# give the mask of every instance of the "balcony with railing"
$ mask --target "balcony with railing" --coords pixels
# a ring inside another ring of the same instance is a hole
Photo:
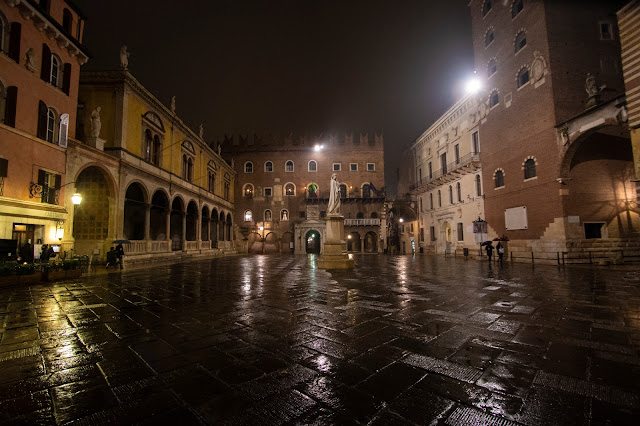
[[[378,218],[361,218],[359,219],[344,219],[344,225],[347,226],[380,226],[380,219]]]
[[[452,162],[447,164],[441,169],[434,171],[432,175],[417,181],[417,182],[409,187],[412,192],[421,192],[425,190],[430,190],[439,185],[453,181],[466,174],[475,172],[480,169],[480,152],[476,153],[469,153]]]

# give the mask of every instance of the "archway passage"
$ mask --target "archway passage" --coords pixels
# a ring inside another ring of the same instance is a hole
[[[108,238],[110,217],[109,211],[111,196],[109,187],[103,171],[97,167],[93,166],[87,168],[80,173],[76,180],[76,189],[83,196],[82,204],[74,208],[73,236],[76,241],[76,253],[82,254],[78,249],[78,242],[85,241],[90,241],[101,242]]]
[[[214,208],[211,213],[210,231],[211,245],[212,248],[217,248],[218,236],[219,217],[217,209]]]
[[[223,211],[220,212],[218,227],[218,241],[225,241],[225,233],[226,217]]]
[[[321,238],[320,234],[317,230],[312,230],[307,232],[305,236],[305,241],[306,253],[320,254]]]
[[[580,217],[580,227],[576,224],[567,230],[569,238],[636,238],[640,229],[640,211],[636,202],[638,195],[635,180],[632,149],[628,133],[620,127],[609,126],[584,135],[573,142],[563,161],[562,178],[568,177],[565,184],[569,194],[564,200],[565,216]]]
[[[290,232],[286,232],[280,237],[281,251],[283,253],[294,253],[294,252],[293,241],[294,243],[293,234]]]
[[[210,233],[209,230],[210,217],[209,216],[209,210],[207,206],[203,206],[202,210],[201,219],[201,240],[204,241],[208,241]]]
[[[124,207],[124,234],[127,239],[132,240],[143,240],[145,237],[146,215],[146,198],[144,188],[138,183],[135,182],[130,184],[126,191]]]
[[[167,218],[170,213],[169,204],[169,200],[165,192],[158,190],[152,196],[150,216],[150,238],[153,240],[167,240],[167,231],[166,226],[167,222]]]
[[[172,250],[177,251],[182,250],[182,243],[184,236],[184,230],[183,226],[186,212],[184,210],[184,206],[182,201],[180,198],[176,197],[173,201],[171,208],[170,229],[171,238],[172,244]]]
[[[228,213],[226,219],[225,241],[232,241],[232,218],[230,214],[231,213]]]
[[[187,206],[186,227],[186,241],[195,241],[197,238],[197,230],[198,212],[198,208],[195,202],[191,201]]]
[[[254,254],[261,254],[263,250],[263,240],[260,234],[256,232],[251,232],[248,236],[247,244],[248,246],[248,252]]]
[[[375,232],[371,231],[366,233],[365,237],[364,246],[365,252],[369,253],[373,253],[377,252],[377,235]]]
[[[268,254],[278,253],[278,243],[279,245],[278,239],[275,233],[274,232],[270,232],[265,236],[264,243],[264,253],[270,253]]]
[[[360,234],[357,232],[351,232],[347,237],[347,251],[358,252],[362,251],[361,250],[361,243]]]

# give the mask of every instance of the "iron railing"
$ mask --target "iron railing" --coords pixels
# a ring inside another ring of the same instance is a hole
[[[480,153],[474,153],[472,152],[461,157],[446,165],[441,169],[432,172],[430,176],[417,180],[415,184],[410,186],[410,190],[413,190],[423,185],[428,184],[449,174],[452,174],[462,168],[472,163],[480,161]]]

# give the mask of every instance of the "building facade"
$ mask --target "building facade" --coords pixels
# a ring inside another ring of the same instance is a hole
[[[620,35],[622,66],[625,82],[626,98],[628,113],[628,122],[633,148],[635,173],[636,179],[640,179],[640,71],[636,65],[636,62],[640,53],[640,1],[636,0],[630,2],[618,11],[617,16]]]
[[[174,97],[168,108],[147,90],[125,69],[82,73],[79,98],[77,140],[71,140],[68,149],[67,176],[75,182],[76,189],[83,197],[83,203],[74,209],[73,221],[68,221],[65,242],[79,254],[104,254],[115,240],[124,240],[125,251],[129,259],[140,259],[188,254],[209,254],[233,250],[233,229],[235,173],[232,167],[223,160],[218,149],[204,142],[202,126],[196,134],[176,114]]]
[[[419,245],[426,253],[450,254],[457,250],[461,253],[464,248],[478,248],[471,223],[479,218],[484,218],[484,206],[481,169],[480,164],[480,142],[478,106],[480,101],[474,96],[467,96],[453,106],[421,135],[410,148],[414,160],[415,182],[413,193],[416,197],[419,232]]]
[[[635,193],[634,172],[628,128],[620,114],[624,108],[624,88],[620,63],[620,48],[613,2],[589,0],[578,5],[571,1],[513,0],[506,2],[491,0],[473,0],[468,3],[471,11],[476,70],[483,80],[484,92],[477,110],[482,138],[482,185],[485,196],[484,205],[490,236],[508,236],[510,250],[558,253],[592,240],[606,239],[624,244],[628,238],[637,238],[639,222]]]
[[[20,1],[0,1],[0,257],[16,254],[16,248],[28,243],[36,245],[35,254],[39,254],[38,244],[60,245],[63,237],[64,224],[69,222],[71,212],[65,207],[73,192],[68,185],[71,181],[66,174],[66,156],[69,140],[75,136],[77,102],[80,67],[88,60],[88,54],[82,43],[85,17],[72,3],[62,0]]]
[[[341,211],[345,219],[346,247],[351,252],[381,252],[386,243],[384,229],[384,151],[382,134],[372,132],[364,134],[352,133],[314,136],[306,135],[292,135],[284,137],[269,135],[237,135],[225,137],[222,143],[224,153],[233,159],[237,175],[236,222],[239,227],[238,241],[244,241],[244,250],[253,253],[291,252],[296,253],[322,253],[325,236],[325,217],[329,194],[329,185],[332,174],[336,173],[341,186]]]

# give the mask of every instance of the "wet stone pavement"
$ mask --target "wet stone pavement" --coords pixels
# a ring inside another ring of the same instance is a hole
[[[470,425],[633,424],[640,418],[640,269],[614,270],[522,265],[491,267],[486,263],[424,256],[369,256],[356,257],[356,270],[345,272],[315,270],[313,257],[273,256],[233,257],[157,267],[52,284],[0,289],[0,424],[128,423],[222,424],[433,424]]]

